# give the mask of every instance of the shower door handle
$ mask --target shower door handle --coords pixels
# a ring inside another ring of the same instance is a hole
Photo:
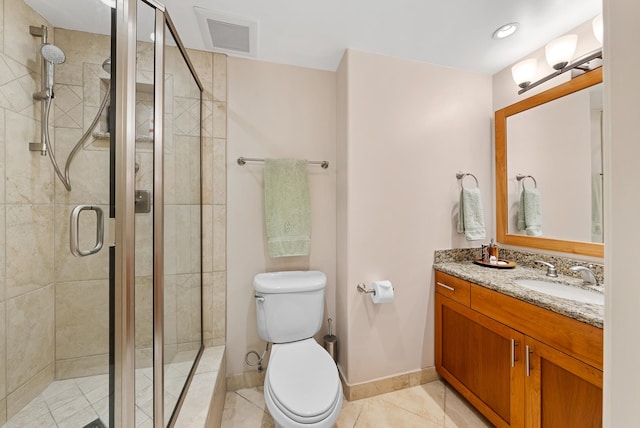
[[[70,220],[70,249],[72,254],[77,257],[84,257],[99,252],[103,246],[104,232],[103,210],[99,206],[91,205],[78,205],[72,210]],[[96,215],[96,242],[93,248],[85,250],[80,249],[79,222],[80,213],[86,210],[95,211]]]

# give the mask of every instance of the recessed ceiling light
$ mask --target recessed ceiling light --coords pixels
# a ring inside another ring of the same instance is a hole
[[[514,22],[503,25],[493,32],[492,38],[496,39],[502,39],[510,36],[515,33],[519,26],[519,23],[515,22]]]
[[[116,0],[101,0],[104,4],[112,8],[115,8],[116,6]]]

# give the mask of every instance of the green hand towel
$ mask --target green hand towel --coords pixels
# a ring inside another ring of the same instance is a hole
[[[457,232],[465,234],[467,241],[485,239],[486,235],[484,217],[480,190],[477,188],[463,188],[460,193]]]
[[[299,256],[309,254],[310,246],[310,202],[308,176],[308,164],[307,160],[283,159],[266,159],[264,173],[265,195],[265,215],[268,250],[270,257]]]
[[[524,188],[521,193],[520,197],[517,226],[518,230],[525,230],[527,236],[542,236],[542,217],[540,195],[537,188],[527,189],[529,188]]]

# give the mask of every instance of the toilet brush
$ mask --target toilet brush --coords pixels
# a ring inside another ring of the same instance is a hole
[[[337,362],[337,336],[333,334],[332,329],[332,322],[333,322],[332,318],[328,318],[328,325],[329,333],[323,337],[324,347],[329,354],[333,360]]]

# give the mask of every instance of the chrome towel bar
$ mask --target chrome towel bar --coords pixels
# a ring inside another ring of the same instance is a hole
[[[266,160],[262,158],[255,158],[239,157],[237,160],[237,164],[241,166],[243,166],[248,162],[263,162]],[[330,162],[322,160],[324,161],[308,161],[308,164],[315,165],[320,165],[323,169],[327,169],[329,167],[329,163]]]

